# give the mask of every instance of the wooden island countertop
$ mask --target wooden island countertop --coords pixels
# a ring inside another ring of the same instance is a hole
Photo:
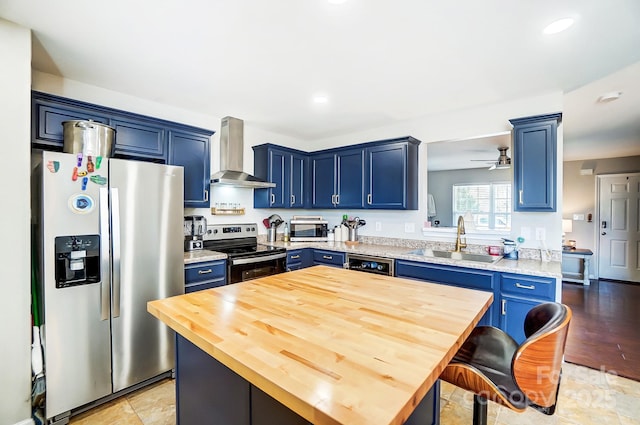
[[[309,268],[150,302],[148,311],[218,361],[313,424],[402,424],[433,385],[446,365],[489,307],[493,297],[490,293],[322,266]]]

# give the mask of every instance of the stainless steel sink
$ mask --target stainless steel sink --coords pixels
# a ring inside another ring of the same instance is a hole
[[[486,263],[493,263],[497,261],[502,257],[498,256],[493,256],[485,254],[477,254],[462,252],[445,251],[428,249],[417,249],[408,252],[405,254],[412,255],[416,255],[429,257],[450,258],[448,259],[470,261]]]

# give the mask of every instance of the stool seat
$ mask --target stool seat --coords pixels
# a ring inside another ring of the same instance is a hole
[[[524,331],[527,339],[520,345],[510,336],[498,328],[487,326],[476,327],[441,374],[440,379],[474,393],[474,423],[480,424],[486,423],[486,399],[498,403],[521,413],[529,406],[547,414],[554,414],[560,381],[561,367],[571,313],[568,307],[559,303],[545,303],[535,307],[528,312],[524,324]]]

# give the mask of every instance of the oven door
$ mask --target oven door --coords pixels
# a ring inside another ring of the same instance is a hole
[[[285,272],[286,270],[286,252],[261,256],[233,258],[228,259],[228,284],[236,283]]]

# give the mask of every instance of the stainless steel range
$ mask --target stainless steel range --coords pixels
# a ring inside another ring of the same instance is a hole
[[[286,249],[263,245],[257,243],[258,227],[256,223],[243,223],[240,224],[208,225],[203,239],[204,249],[220,252],[227,254],[227,283],[237,283],[286,271]]]

